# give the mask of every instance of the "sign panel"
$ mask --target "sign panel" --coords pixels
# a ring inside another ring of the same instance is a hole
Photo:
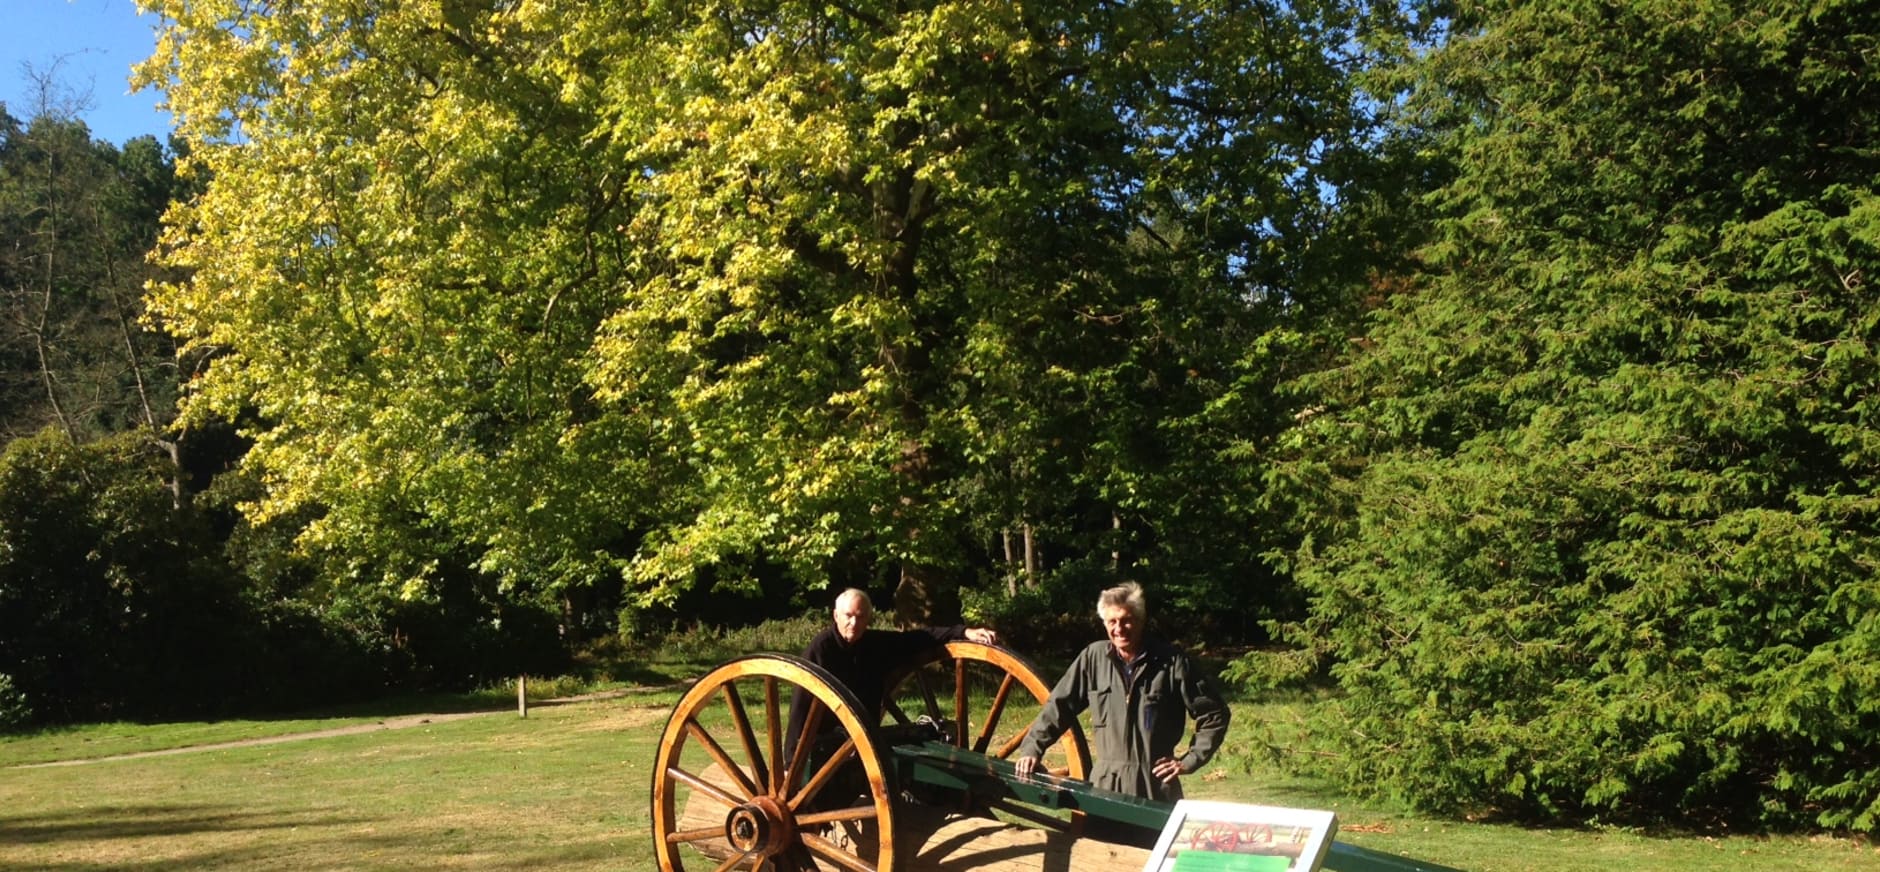
[[[1175,805],[1143,872],[1312,872],[1320,868],[1335,832],[1335,816],[1333,812],[1184,799]]]

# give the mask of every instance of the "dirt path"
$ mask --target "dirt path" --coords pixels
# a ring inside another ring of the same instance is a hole
[[[44,768],[83,765],[111,761],[139,759],[218,750],[276,744],[415,727],[470,718],[506,714],[514,716],[515,709],[502,709],[486,711],[416,714],[389,718],[375,722],[293,733],[97,757],[16,765],[8,768]],[[630,690],[617,690],[531,702],[530,707],[537,707],[616,698],[635,693]]]

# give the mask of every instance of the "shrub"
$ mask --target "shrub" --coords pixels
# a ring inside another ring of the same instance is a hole
[[[13,442],[0,455],[0,667],[33,702],[37,717],[55,719],[121,716],[163,705],[171,693],[189,684],[191,659],[211,644],[224,622],[216,618],[229,598],[225,580],[196,560],[205,549],[201,528],[187,511],[175,508],[164,477],[170,470],[142,434],[128,434],[79,446],[51,430]]]
[[[6,732],[20,729],[30,724],[33,718],[33,714],[24,693],[15,687],[11,676],[5,673],[0,673],[0,732]]]
[[[1725,513],[1703,525],[1645,521],[1638,509],[1594,511],[1633,499],[1623,494],[1599,494],[1569,467],[1540,460],[1517,469],[1457,466],[1405,476],[1379,469],[1375,484],[1403,494],[1361,512],[1359,534],[1301,562],[1300,581],[1315,595],[1313,615],[1287,631],[1301,649],[1240,667],[1236,674],[1310,678],[1325,666],[1343,694],[1321,710],[1314,750],[1299,760],[1360,790],[1392,794],[1430,811],[1542,819],[1874,830],[1880,811],[1880,599],[1880,587],[1862,564],[1816,550],[1841,537],[1814,518],[1759,510]],[[1630,519],[1608,527],[1599,517]]]

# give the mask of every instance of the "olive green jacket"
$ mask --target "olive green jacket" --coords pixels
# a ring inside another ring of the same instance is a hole
[[[1016,754],[1038,757],[1086,710],[1090,713],[1095,764],[1089,780],[1099,788],[1160,800],[1180,800],[1180,784],[1164,785],[1151,774],[1154,759],[1176,756],[1175,747],[1185,734],[1190,717],[1197,725],[1188,749],[1178,757],[1183,773],[1192,773],[1211,759],[1227,731],[1231,714],[1211,679],[1178,648],[1158,639],[1145,639],[1144,653],[1128,671],[1108,640],[1093,643],[1082,651],[1052,691]]]

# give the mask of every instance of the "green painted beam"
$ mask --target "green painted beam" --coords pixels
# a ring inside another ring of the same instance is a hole
[[[1161,830],[1174,810],[1173,804],[1105,790],[1085,781],[1036,773],[1028,779],[1019,779],[1011,762],[932,740],[921,743],[891,745],[902,783],[912,782],[983,796],[999,796],[1047,809],[1081,811],[1091,816]],[[1463,872],[1452,867],[1398,856],[1334,841],[1320,867],[1329,872]]]
[[[1039,771],[1028,779],[1020,779],[1009,761],[957,748],[942,741],[929,741],[917,745],[892,745],[904,779],[944,788],[987,794],[1004,794],[1020,802],[1045,808],[1081,811],[1096,817],[1160,830],[1166,822],[1174,805],[1099,788],[1086,781],[1056,777]]]

